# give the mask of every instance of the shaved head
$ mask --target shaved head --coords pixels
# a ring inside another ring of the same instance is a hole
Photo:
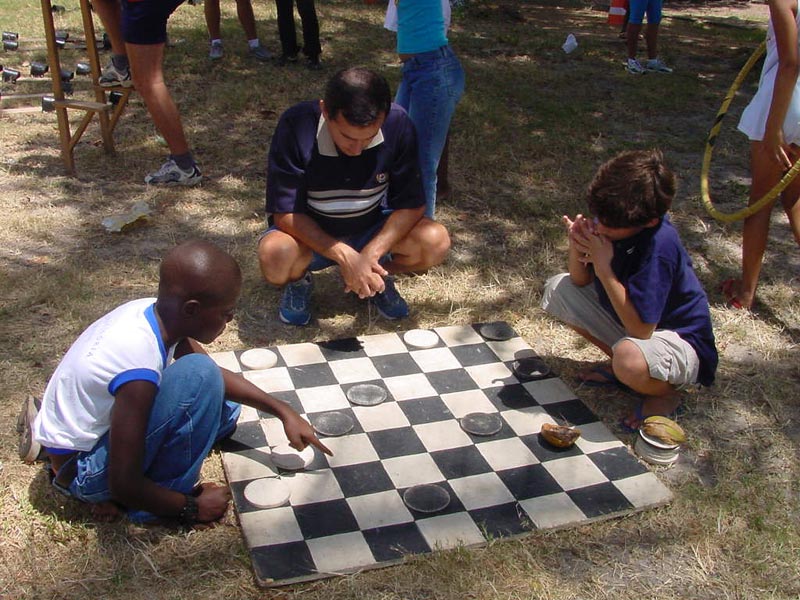
[[[160,266],[159,299],[173,298],[182,301],[194,299],[204,303],[216,303],[228,297],[232,289],[240,287],[242,277],[240,269],[233,257],[213,243],[202,240],[190,240],[177,246],[167,253]]]

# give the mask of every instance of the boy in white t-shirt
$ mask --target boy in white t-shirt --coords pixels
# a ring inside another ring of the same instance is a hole
[[[198,343],[210,343],[223,332],[232,315],[241,290],[241,272],[235,260],[217,246],[203,241],[188,241],[171,250],[161,263],[158,297],[131,301],[113,310],[86,329],[67,352],[48,383],[38,415],[33,400],[28,400],[20,418],[25,442],[20,447],[20,455],[31,463],[40,454],[50,462],[54,486],[64,493],[93,505],[93,515],[99,519],[113,518],[124,508],[133,521],[148,521],[155,516],[178,517],[185,524],[213,522],[226,512],[231,495],[227,487],[208,482],[196,487],[200,469],[213,444],[233,432],[240,408],[232,399],[279,416],[292,446],[301,449],[310,443],[330,454],[314,435],[311,426],[289,407],[242,378],[216,365]]]

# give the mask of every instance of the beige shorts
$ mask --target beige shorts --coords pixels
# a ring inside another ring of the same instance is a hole
[[[543,294],[542,308],[553,316],[576,328],[582,329],[613,349],[616,344],[623,340],[630,340],[640,349],[648,365],[650,375],[655,379],[667,382],[679,389],[683,389],[696,386],[699,369],[699,360],[696,352],[692,346],[672,330],[656,330],[648,340],[627,336],[624,328],[601,306],[594,284],[579,287],[573,283],[568,273],[562,273],[551,278],[546,282]]]

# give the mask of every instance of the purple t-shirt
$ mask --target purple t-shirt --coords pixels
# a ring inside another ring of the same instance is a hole
[[[657,226],[644,229],[634,236],[613,242],[614,250],[611,266],[615,275],[626,289],[630,299],[643,323],[656,324],[656,329],[673,331],[693,347],[700,361],[698,380],[702,385],[711,385],[714,380],[718,359],[707,297],[692,267],[691,261],[668,217],[664,216]],[[601,282],[596,277],[595,282],[601,305],[621,323]]]

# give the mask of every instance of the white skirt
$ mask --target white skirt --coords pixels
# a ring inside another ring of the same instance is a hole
[[[773,68],[762,75],[758,91],[744,111],[737,127],[752,141],[763,141],[766,122],[769,112],[777,69],[777,63]],[[798,78],[783,126],[783,133],[785,142],[800,145],[800,78]]]

